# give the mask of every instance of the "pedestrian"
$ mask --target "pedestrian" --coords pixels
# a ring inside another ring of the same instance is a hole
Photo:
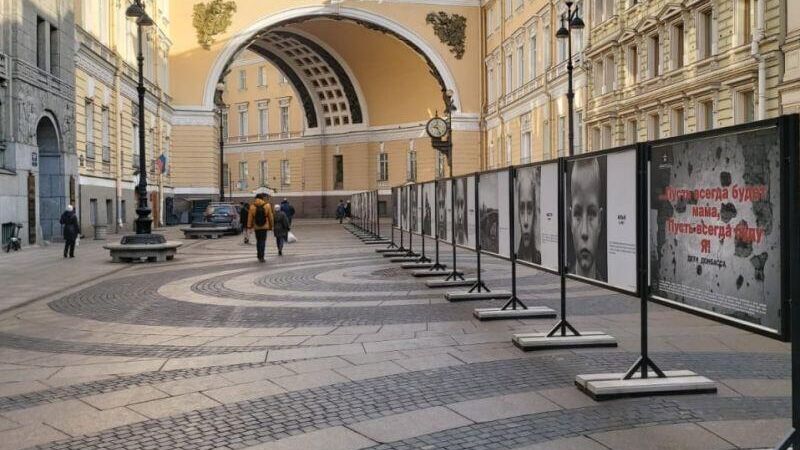
[[[336,219],[337,217],[339,223],[341,224],[346,214],[346,207],[343,201],[341,200],[340,200],[336,210]]]
[[[351,218],[351,202],[348,200],[345,206],[345,217],[347,218]]]
[[[280,206],[281,206],[281,210],[285,213],[288,219],[290,226],[292,223],[293,217],[295,214],[295,210],[293,206],[289,203],[287,198],[284,198],[281,203]]]
[[[74,258],[74,253],[77,240],[80,234],[80,226],[77,216],[74,211],[74,207],[69,204],[60,219],[60,223],[63,227],[62,234],[65,241],[64,252],[63,251],[64,258],[71,257],[69,258]]]
[[[265,252],[267,232],[272,230],[274,218],[272,208],[266,201],[266,195],[262,193],[258,193],[255,200],[249,207],[248,220],[248,228],[253,229],[256,239],[258,261],[265,262]]]
[[[244,241],[243,239],[244,244],[249,244],[250,231],[248,227],[249,208],[249,204],[247,202],[243,202],[240,212],[240,218],[241,228],[244,235]]]
[[[282,257],[282,250],[288,239],[288,235],[290,230],[290,223],[287,215],[282,210],[282,206],[276,204],[274,208],[275,212],[273,232],[275,236],[278,250],[278,255]]]

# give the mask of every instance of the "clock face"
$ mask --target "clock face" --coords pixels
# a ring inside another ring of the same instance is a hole
[[[440,138],[444,136],[447,132],[447,124],[445,120],[439,117],[435,117],[429,121],[426,127],[427,133],[432,137],[436,138]]]

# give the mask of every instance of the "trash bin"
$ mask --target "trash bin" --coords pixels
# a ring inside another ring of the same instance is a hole
[[[105,240],[107,235],[107,225],[95,225],[94,228],[94,239],[97,240]]]

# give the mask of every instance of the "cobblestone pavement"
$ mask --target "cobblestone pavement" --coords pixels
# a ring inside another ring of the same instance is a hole
[[[603,330],[619,338],[619,348],[524,353],[509,343],[512,333],[549,330],[553,320],[475,321],[471,309],[501,302],[447,303],[441,289],[432,289],[358,240],[342,226],[321,221],[297,221],[294,230],[301,240],[279,258],[270,246],[266,264],[255,261],[254,246],[243,245],[239,237],[193,241],[172,262],[155,265],[113,265],[100,251],[86,249],[86,274],[63,268],[80,283],[57,282],[50,290],[36,284],[37,265],[60,269],[48,260],[59,252],[53,248],[33,249],[13,260],[0,260],[0,268],[10,265],[21,286],[37,287],[17,294],[0,316],[0,449],[28,448],[83,449],[253,448],[266,449],[590,449],[766,449],[777,443],[789,427],[790,361],[786,344],[653,304],[650,322],[651,355],[663,369],[691,369],[718,382],[718,394],[610,400],[598,404],[573,387],[576,374],[623,371],[638,357],[638,300],[577,282],[568,282],[568,310],[573,324],[582,330]],[[519,294],[528,304],[558,307],[558,278],[519,266]],[[484,278],[491,288],[509,289],[509,262],[483,258]],[[459,249],[458,266],[474,276],[475,256]],[[450,248],[442,244],[442,260],[450,265]]]

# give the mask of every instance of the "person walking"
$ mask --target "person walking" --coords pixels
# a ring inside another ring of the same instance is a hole
[[[72,205],[68,205],[66,209],[60,218],[60,223],[63,227],[62,235],[63,235],[65,242],[64,250],[63,254],[64,258],[71,257],[69,258],[74,258],[74,253],[77,239],[80,234],[80,227],[77,216],[74,211],[74,207]]]
[[[265,262],[265,252],[267,232],[272,230],[274,217],[271,206],[265,201],[266,195],[262,193],[258,193],[252,205],[250,205],[248,216],[248,229],[253,229],[256,239],[258,261]]]
[[[274,208],[274,223],[273,232],[275,236],[278,250],[278,255],[282,257],[282,250],[285,244],[288,240],[288,236],[290,229],[290,223],[287,215],[282,210],[282,206],[276,204]]]
[[[240,211],[240,218],[241,228],[244,235],[244,239],[243,240],[244,244],[249,244],[250,231],[248,227],[249,208],[249,204],[247,202],[243,202],[242,207]]]
[[[336,210],[336,219],[337,217],[339,223],[341,224],[346,214],[346,208],[344,202],[340,200]]]
[[[281,210],[285,213],[288,219],[290,225],[291,225],[295,211],[294,207],[289,203],[287,198],[284,198],[280,205],[281,206]]]

